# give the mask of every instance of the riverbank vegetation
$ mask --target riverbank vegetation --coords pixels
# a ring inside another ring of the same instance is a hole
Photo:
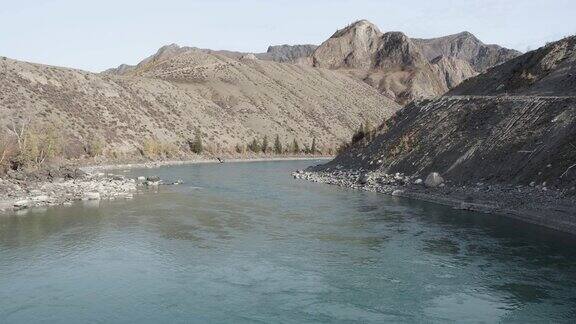
[[[238,141],[231,147],[224,147],[210,142],[199,128],[195,130],[194,137],[182,142],[177,142],[152,136],[147,137],[136,143],[136,149],[130,149],[108,142],[105,138],[97,137],[90,137],[86,139],[70,139],[61,127],[47,123],[33,123],[26,120],[5,127],[0,130],[0,174],[4,174],[10,170],[35,170],[43,168],[47,164],[61,164],[78,163],[83,164],[124,162],[150,160],[189,159],[195,156],[214,158],[218,157],[237,158],[288,156],[332,155],[337,151],[335,146],[319,145],[316,137],[311,136],[308,141],[300,142],[297,138],[283,139],[279,135],[255,137],[247,141]]]

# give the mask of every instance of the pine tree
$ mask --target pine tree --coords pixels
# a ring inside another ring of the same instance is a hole
[[[254,138],[252,142],[248,147],[252,152],[257,153],[260,151],[260,148],[256,139]]]
[[[316,154],[317,152],[316,142],[316,138],[314,137],[313,136],[311,147],[311,154]]]
[[[300,153],[300,149],[298,143],[296,139],[294,139],[292,145],[292,152],[296,154]]]
[[[202,153],[203,149],[202,136],[201,132],[199,128],[196,128],[195,133],[195,138],[193,142],[189,144],[191,151],[198,154]]]
[[[369,121],[365,121],[364,125],[364,129],[363,131],[365,135],[365,139],[368,141],[370,141],[372,138],[372,126],[370,122]]]
[[[276,135],[274,146],[274,150],[276,154],[282,154],[283,152],[282,144],[281,143],[279,137],[279,135]]]
[[[363,124],[361,124],[358,130],[353,134],[352,138],[351,143],[356,143],[364,139],[365,135],[365,128]]]
[[[263,139],[263,140],[261,148],[262,152],[265,153],[268,151],[268,138],[266,134]]]
[[[242,147],[241,145],[237,143],[235,147],[236,154],[237,153],[242,153]]]

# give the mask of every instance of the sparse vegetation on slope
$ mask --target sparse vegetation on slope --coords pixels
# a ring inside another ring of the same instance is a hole
[[[63,148],[57,155],[73,159],[98,156],[105,158],[145,156],[149,158],[163,158],[198,153],[210,155],[237,154],[237,145],[248,138],[263,138],[278,135],[282,143],[290,143],[294,139],[304,142],[315,136],[319,150],[334,147],[345,138],[365,119],[379,122],[393,113],[399,107],[367,85],[332,71],[266,61],[237,59],[195,50],[175,51],[165,49],[159,56],[150,58],[123,76],[96,74],[70,69],[33,64],[6,59],[0,61],[0,128],[5,130],[13,123],[19,124],[26,119],[57,125]],[[188,143],[196,137],[197,128],[202,130],[203,150],[198,150]]]

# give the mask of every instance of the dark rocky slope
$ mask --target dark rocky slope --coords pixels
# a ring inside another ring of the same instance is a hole
[[[378,170],[388,173],[398,172],[423,178],[432,172],[439,172],[454,183],[463,184],[481,182],[528,185],[533,182],[537,184],[545,183],[546,187],[569,189],[576,185],[576,168],[569,169],[576,161],[576,148],[573,142],[576,137],[576,98],[534,97],[459,97],[447,96],[437,100],[416,102],[405,107],[381,126],[375,139],[369,143],[357,145],[320,168]]]

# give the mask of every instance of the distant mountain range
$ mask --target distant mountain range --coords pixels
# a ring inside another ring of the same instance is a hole
[[[228,51],[216,51],[179,46],[174,44],[163,47],[154,55],[144,60],[135,67],[124,65],[106,71],[106,73],[125,74],[151,60],[161,60],[175,54],[194,49],[213,54],[218,54],[233,58],[252,57],[258,59],[338,70],[356,79],[361,80],[376,88],[384,95],[400,104],[405,104],[414,99],[434,97],[443,94],[464,80],[521,54],[520,52],[495,45],[486,45],[469,32],[430,39],[412,39],[400,32],[392,32],[382,33],[372,22],[360,20],[338,31],[319,46],[311,45],[290,45],[270,46],[267,52],[254,54]]]
[[[174,44],[164,46],[155,53],[134,66],[124,64],[99,74],[70,69],[21,62],[5,58],[0,61],[0,89],[3,95],[0,100],[1,125],[25,118],[60,125],[72,144],[66,147],[79,154],[88,141],[97,138],[106,142],[106,151],[137,152],[144,139],[151,138],[175,145],[184,152],[196,129],[201,129],[207,143],[215,152],[234,152],[236,145],[244,146],[252,140],[278,136],[285,145],[295,140],[308,144],[316,137],[319,148],[332,149],[348,139],[362,123],[378,124],[412,99],[438,97],[468,78],[519,53],[493,45],[485,45],[468,33],[427,40],[411,39],[399,32],[382,33],[373,23],[362,20],[340,30],[320,45],[290,45],[270,46],[266,53],[246,53],[185,47]]]

